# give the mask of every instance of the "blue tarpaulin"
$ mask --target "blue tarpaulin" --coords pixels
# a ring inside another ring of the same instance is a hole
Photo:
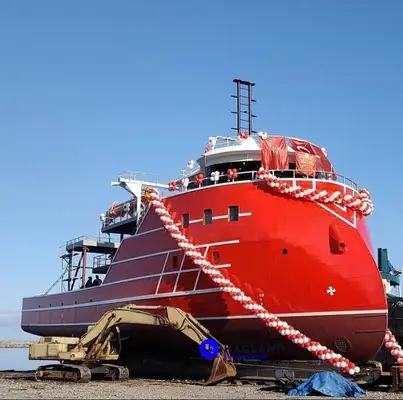
[[[365,395],[365,391],[356,384],[346,379],[339,374],[333,371],[327,371],[325,372],[320,372],[313,375],[308,379],[296,388],[292,389],[288,392],[288,396],[307,396],[310,394],[320,394],[331,397],[357,397]]]

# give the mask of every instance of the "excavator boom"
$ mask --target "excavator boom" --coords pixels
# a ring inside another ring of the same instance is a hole
[[[123,379],[128,378],[128,370],[111,364],[104,364],[105,361],[117,361],[120,354],[111,347],[111,340],[116,337],[120,339],[120,333],[119,326],[124,325],[141,325],[170,328],[182,333],[200,346],[206,339],[213,339],[220,349],[214,361],[208,384],[212,384],[226,379],[235,378],[236,370],[225,346],[213,337],[208,330],[189,314],[178,308],[166,306],[139,306],[130,304],[107,312],[101,317],[95,325],[88,327],[87,333],[80,338],[48,337],[41,338],[38,343],[30,345],[29,354],[30,360],[56,360],[64,363],[57,369],[55,365],[39,367],[37,371],[37,376],[46,379],[59,379],[68,374],[70,380],[81,381],[88,381],[91,377],[91,370],[105,370],[106,375],[113,375],[113,369],[120,369],[114,374]],[[78,378],[71,378],[76,371]]]

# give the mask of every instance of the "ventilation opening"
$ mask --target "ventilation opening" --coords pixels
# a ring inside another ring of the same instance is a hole
[[[349,342],[347,338],[343,337],[339,337],[341,338],[337,338],[334,343],[335,347],[342,353],[345,353],[349,351],[351,347],[351,343]]]
[[[239,206],[230,206],[229,209],[229,221],[238,221],[239,219]]]
[[[177,269],[178,267],[178,256],[173,256],[173,269]]]

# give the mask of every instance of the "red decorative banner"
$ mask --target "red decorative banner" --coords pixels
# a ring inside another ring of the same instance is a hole
[[[314,155],[306,153],[307,152],[296,151],[295,154],[296,168],[296,172],[307,176],[314,176],[317,168],[317,157]]]
[[[301,140],[295,139],[289,139],[291,147],[292,147],[295,152],[303,152],[305,153],[314,155],[316,153],[315,152],[312,147],[312,146],[309,142]]]
[[[331,174],[332,178],[336,180],[337,178],[336,174],[332,165],[326,155],[320,147],[312,144],[313,145],[311,145],[315,152],[320,158],[321,164],[323,171],[327,174]]]
[[[289,170],[289,161],[287,145],[285,137],[274,136],[270,136],[265,139],[260,138],[261,152],[261,158],[263,167],[268,170]]]

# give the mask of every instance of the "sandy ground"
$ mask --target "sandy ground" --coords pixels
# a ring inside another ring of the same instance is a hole
[[[45,382],[23,379],[10,379],[10,375],[4,374],[0,379],[0,399],[86,399],[90,398],[105,399],[117,398],[122,399],[279,399],[292,398],[281,392],[269,390],[264,386],[241,384],[221,384],[210,387],[182,382],[172,382],[152,380],[132,380],[121,382],[93,382],[77,384],[66,382]],[[383,399],[403,399],[403,393],[393,394],[386,392],[379,392],[369,391],[364,398]],[[324,399],[324,397],[310,397],[310,399]]]

